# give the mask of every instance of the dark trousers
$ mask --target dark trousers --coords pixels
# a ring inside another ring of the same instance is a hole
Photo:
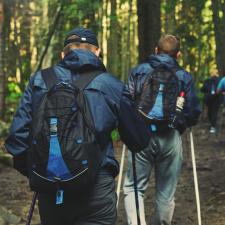
[[[92,190],[84,195],[77,196],[76,198],[71,198],[71,196],[65,196],[64,203],[61,205],[55,205],[55,196],[51,196],[42,194],[39,195],[39,209],[42,225],[115,225],[116,219],[116,201],[117,199],[115,191],[115,182],[113,176],[109,173],[103,170],[98,176],[95,184]]]
[[[208,111],[208,118],[211,126],[216,127],[217,123],[217,118],[219,109],[221,102],[220,97],[218,96],[214,97],[212,97],[207,99],[206,103]]]

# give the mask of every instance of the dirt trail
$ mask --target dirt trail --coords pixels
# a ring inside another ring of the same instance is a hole
[[[225,132],[224,132],[218,136],[214,135],[209,135],[205,124],[200,127],[196,127],[194,130],[194,136],[196,156],[200,193],[202,213],[202,225],[225,225]],[[193,177],[191,159],[189,138],[189,134],[187,131],[183,136],[183,147],[184,163],[176,194],[176,207],[173,221],[173,225],[197,225],[197,217],[195,199]],[[21,176],[15,171],[8,167],[0,167],[0,208],[2,206],[12,214],[17,215],[20,219],[19,225],[23,225],[27,215],[32,196],[32,194],[29,190],[26,179]],[[147,221],[150,221],[150,217],[153,209],[154,195],[154,180],[152,177],[150,185],[145,196]],[[126,220],[123,202],[123,195],[121,190],[121,196],[119,205],[117,225],[126,225]],[[40,224],[37,207],[36,209],[32,223],[38,225]],[[122,148],[121,143],[117,143],[116,154],[117,157],[120,161],[121,152]],[[1,217],[1,209],[0,211],[0,219]]]

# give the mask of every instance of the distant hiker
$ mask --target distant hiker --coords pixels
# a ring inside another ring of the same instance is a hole
[[[211,71],[211,73],[210,78],[206,79],[203,84],[203,86],[201,90],[205,95],[204,96],[204,102],[207,108],[208,119],[210,124],[210,128],[209,132],[212,133],[216,133],[217,121],[217,117],[219,109],[221,102],[221,97],[218,93],[217,91],[217,87],[219,82],[219,77],[217,68]]]
[[[147,124],[152,135],[148,148],[136,154],[137,185],[140,208],[141,221],[141,225],[146,225],[144,207],[144,195],[147,188],[152,169],[155,168],[156,191],[155,206],[155,212],[151,225],[170,225],[172,220],[175,205],[174,196],[182,163],[182,148],[181,135],[186,128],[196,124],[201,111],[195,92],[192,78],[190,74],[179,66],[176,60],[180,54],[180,42],[178,38],[172,35],[165,35],[159,39],[157,46],[155,49],[155,54],[149,56],[146,62],[139,65],[132,70],[128,82],[129,89],[135,101],[140,112]],[[128,159],[128,167],[124,185],[125,204],[125,208],[129,225],[137,225],[134,191],[131,154],[129,152]]]
[[[63,59],[57,65],[47,69],[39,71],[32,76],[22,98],[11,127],[9,136],[6,141],[6,148],[13,155],[14,167],[24,175],[29,177],[31,189],[38,192],[40,218],[43,225],[114,225],[116,220],[116,197],[114,179],[120,168],[115,158],[111,136],[111,131],[118,127],[121,138],[131,151],[140,151],[147,146],[149,139],[149,132],[135,109],[132,99],[124,84],[115,77],[107,72],[102,62],[99,58],[100,51],[96,35],[90,30],[82,28],[76,28],[69,33],[64,42]]]

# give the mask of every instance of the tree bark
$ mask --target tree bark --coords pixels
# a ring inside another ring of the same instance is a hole
[[[165,20],[164,23],[164,29],[166,34],[173,34],[175,32],[176,26],[175,9],[177,2],[177,0],[175,0],[168,2],[167,0],[163,0],[164,2],[165,7],[164,20]]]
[[[24,0],[23,17],[23,18],[21,22],[21,26],[23,27],[23,33],[22,31],[20,35],[21,37],[21,42],[20,47],[23,49],[24,53],[23,58],[22,56],[23,64],[23,68],[24,66],[23,73],[24,75],[23,80],[25,81],[24,83],[28,80],[31,74],[31,55],[32,57],[31,48],[31,22],[31,16],[32,12],[30,8],[30,0],[26,0],[25,2]],[[25,88],[25,83],[24,86]]]
[[[216,59],[217,65],[219,72],[221,75],[225,75],[225,50],[224,52],[225,46],[225,14],[223,13],[221,17],[220,14],[220,8],[224,13],[225,11],[225,3],[220,0],[211,0],[212,5],[213,17],[214,28],[216,45]]]
[[[2,119],[4,112],[4,105],[5,87],[5,78],[3,68],[3,24],[4,20],[3,5],[3,0],[0,0],[0,116]]]
[[[53,36],[58,25],[59,21],[60,18],[63,10],[64,5],[63,2],[62,2],[56,14],[54,21],[50,30],[49,31],[48,36],[45,47],[41,55],[39,63],[37,67],[36,71],[40,70],[42,67],[42,63],[43,65],[44,58],[46,55],[51,42]]]
[[[160,36],[161,26],[161,15],[160,10],[161,0],[156,1],[154,0],[137,0],[138,25],[139,50],[139,62],[143,62],[147,57],[150,54],[154,53],[154,49],[158,40]]]
[[[19,5],[15,5],[14,12],[14,16],[13,20],[14,26],[14,42],[12,43],[15,50],[15,52],[17,60],[18,60],[16,65],[18,68],[20,76],[20,82],[19,84],[21,91],[24,91],[25,87],[25,83],[24,80],[25,76],[23,71],[22,58],[20,50],[20,46],[19,40],[21,36],[20,35],[17,28],[18,12],[17,13],[16,9],[18,6]]]
[[[131,24],[132,8],[132,0],[128,0],[129,6],[127,22],[127,39],[126,44],[127,42],[126,51],[126,57],[125,72],[126,73],[122,74],[122,80],[125,81],[127,80],[127,77],[131,67],[131,56],[132,58],[131,51]]]
[[[115,0],[110,0],[111,6],[110,25],[109,31],[110,30],[109,34],[110,34],[107,46],[107,64],[108,70],[114,74],[118,74],[119,64],[118,49],[118,36],[119,38],[118,29],[117,10],[117,1]]]

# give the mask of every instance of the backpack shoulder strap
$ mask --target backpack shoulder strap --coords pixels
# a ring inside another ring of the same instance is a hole
[[[184,84],[183,80],[178,77],[182,76],[181,77],[183,76],[185,72],[184,71],[181,67],[177,67],[179,68],[174,68],[174,72],[178,79],[179,89],[179,91],[184,91]]]
[[[55,71],[53,67],[49,67],[51,68],[44,69],[41,71],[41,75],[49,91],[55,84],[59,83],[58,82],[58,79],[56,75]]]
[[[85,88],[94,78],[103,73],[103,71],[87,71],[89,72],[81,73],[81,74],[80,78],[74,83],[76,87],[80,90],[86,89]],[[49,90],[60,81],[58,79],[55,72],[55,71],[53,67],[51,67],[46,69],[45,69],[41,71],[41,74],[44,81],[46,85]]]
[[[148,63],[150,67],[150,69],[148,73],[147,72],[147,77],[150,77],[155,70],[155,67],[154,69],[150,63]]]
[[[76,87],[80,90],[84,90],[85,88],[86,87],[87,87],[90,82],[99,75],[103,73],[103,71],[95,70],[97,71],[90,71],[82,73],[81,74],[78,80],[74,83]]]

